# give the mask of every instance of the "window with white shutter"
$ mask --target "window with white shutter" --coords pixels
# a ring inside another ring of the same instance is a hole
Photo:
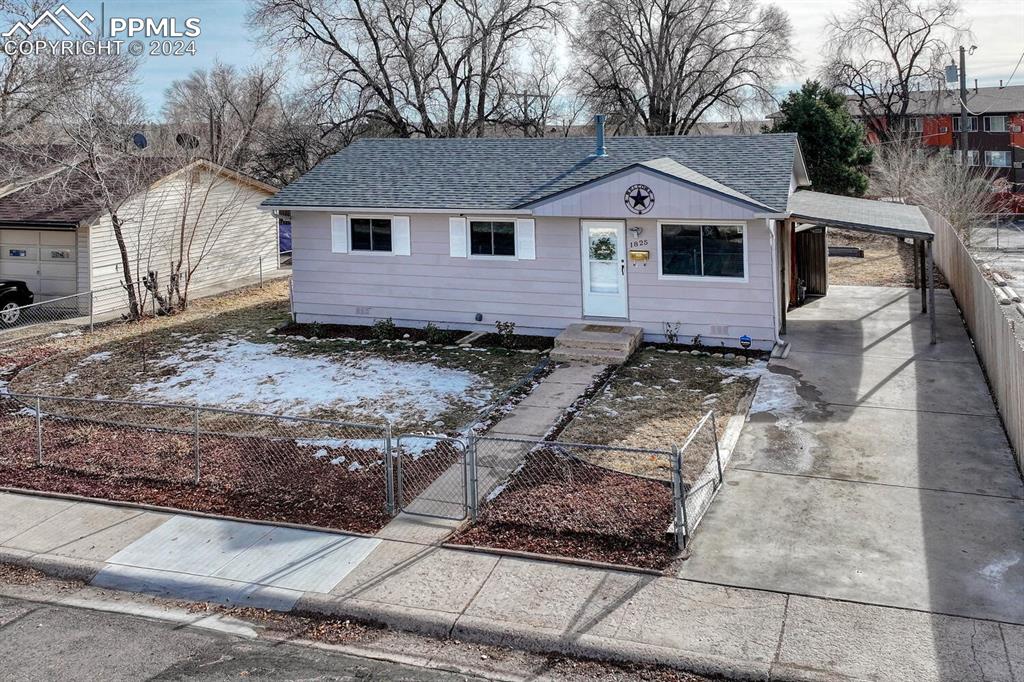
[[[404,256],[411,255],[411,245],[410,218],[407,216],[394,216],[392,219],[391,235],[392,239],[392,250],[395,255]]]
[[[466,258],[468,255],[468,240],[467,219],[463,217],[449,217],[450,243],[450,257]]]
[[[349,250],[349,244],[348,221],[347,215],[331,215],[331,249],[333,253],[347,253]]]

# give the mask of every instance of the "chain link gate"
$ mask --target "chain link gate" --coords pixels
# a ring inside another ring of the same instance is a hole
[[[393,455],[395,466],[395,501],[398,510],[408,514],[459,521],[468,517],[470,476],[466,445],[461,440],[443,436],[404,434],[398,437]]]

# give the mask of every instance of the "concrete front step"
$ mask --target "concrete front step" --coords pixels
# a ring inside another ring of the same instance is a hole
[[[572,324],[556,338],[551,357],[555,361],[572,360],[599,362],[614,364],[625,362],[641,343],[644,331],[639,327],[593,324]]]
[[[576,361],[597,364],[622,364],[628,359],[629,355],[625,353],[616,351],[594,351],[582,349],[576,349],[556,348],[550,352],[549,356],[552,361],[559,362]]]

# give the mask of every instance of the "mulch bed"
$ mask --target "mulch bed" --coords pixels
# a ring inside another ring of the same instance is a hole
[[[555,555],[654,569],[665,569],[677,553],[673,539],[665,533],[673,519],[672,491],[668,484],[607,470],[577,459],[564,459],[555,464],[550,452],[542,450],[528,454],[525,463],[511,478],[504,489],[491,500],[482,504],[477,523],[455,536],[452,543]]]
[[[0,485],[153,505],[260,520],[296,523],[374,534],[390,520],[386,510],[385,466],[380,450],[345,447],[325,448],[299,444],[293,439],[222,435],[201,436],[201,484],[194,485],[193,435],[140,428],[103,425],[76,419],[45,418],[43,425],[44,466],[36,465],[35,417],[11,411],[15,401],[7,400],[0,418]],[[442,470],[456,455],[437,448],[405,464],[411,480],[429,482],[430,475],[415,473]]]
[[[277,333],[284,336],[293,335],[326,339],[387,340],[378,338],[373,327],[368,325],[348,325],[308,323],[290,323],[278,329]],[[465,330],[448,330],[436,329],[429,332],[423,329],[399,327],[395,329],[394,339],[403,339],[414,342],[424,341],[437,345],[451,345],[472,332]],[[514,335],[512,349],[521,350],[547,350],[553,347],[554,337],[522,335]],[[471,346],[483,348],[504,348],[503,338],[495,333],[488,333],[472,342]]]

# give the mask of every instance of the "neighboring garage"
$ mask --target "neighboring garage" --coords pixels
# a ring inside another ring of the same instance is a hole
[[[277,268],[278,250],[277,218],[259,208],[261,202],[276,192],[275,188],[236,171],[200,159],[179,168],[166,159],[152,158],[144,162],[148,179],[143,188],[120,203],[118,214],[134,280],[154,271],[163,290],[174,262],[180,257],[190,281],[190,296],[252,280]],[[127,298],[122,288],[124,270],[111,219],[96,197],[85,191],[77,192],[67,170],[44,170],[34,177],[0,188],[0,278],[24,281],[34,294],[37,302],[89,292],[95,295],[67,301],[67,307],[83,312],[91,304],[94,314],[126,309]]]
[[[0,230],[0,280],[13,279],[24,281],[40,300],[78,293],[78,255],[75,230],[71,229],[56,230],[22,229],[9,228]]]

